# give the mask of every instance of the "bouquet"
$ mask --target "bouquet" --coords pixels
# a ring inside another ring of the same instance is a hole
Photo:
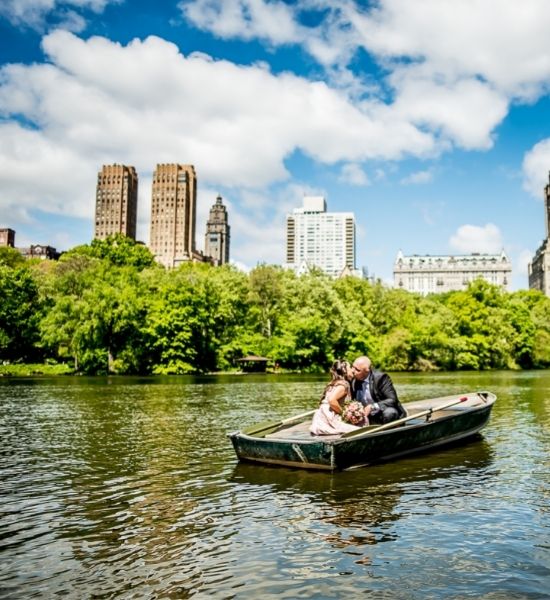
[[[347,423],[358,426],[362,426],[366,424],[366,420],[363,406],[360,402],[356,401],[345,402],[342,413],[342,420]]]

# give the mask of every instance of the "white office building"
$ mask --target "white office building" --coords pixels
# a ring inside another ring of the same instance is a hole
[[[329,276],[338,277],[344,274],[359,275],[355,267],[355,221],[354,214],[350,212],[327,212],[325,198],[318,196],[305,196],[302,207],[294,209],[292,213],[287,215],[287,229],[286,266],[300,275],[315,267],[320,269]]]
[[[456,256],[448,255],[434,256],[428,255],[422,256],[416,255],[406,256],[399,250],[394,265],[394,287],[425,295],[431,293],[436,293],[463,290],[474,280],[481,278],[506,290],[510,281],[511,271],[511,262],[503,251],[499,254],[483,254],[477,253]]]

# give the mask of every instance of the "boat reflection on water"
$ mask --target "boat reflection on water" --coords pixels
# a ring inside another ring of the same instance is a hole
[[[289,508],[289,518],[295,506],[302,506],[304,498],[308,500],[315,520],[334,526],[325,532],[324,539],[336,547],[365,545],[388,541],[397,535],[387,526],[422,506],[436,505],[443,496],[446,503],[456,501],[462,504],[464,496],[469,496],[474,488],[482,486],[493,477],[493,450],[484,438],[477,436],[468,442],[446,447],[440,451],[417,455],[397,461],[379,464],[346,472],[323,472],[241,463],[237,464],[230,478],[232,482],[243,486],[239,493],[253,497],[261,485],[262,490],[261,497],[266,501],[265,487],[271,488],[278,501],[284,502]]]

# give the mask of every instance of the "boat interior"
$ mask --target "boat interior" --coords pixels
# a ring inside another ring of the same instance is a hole
[[[390,430],[396,427],[412,427],[447,417],[451,415],[477,408],[487,404],[489,400],[489,394],[485,392],[477,392],[460,396],[439,398],[408,403],[403,405],[407,416],[393,423],[388,427],[382,426],[385,430]],[[311,423],[311,415],[297,422],[282,424],[254,433],[255,436],[270,439],[278,439],[302,441],[312,441],[320,439],[328,441],[340,439],[344,437],[348,438],[357,435],[378,430],[381,426],[376,424],[361,428],[356,431],[345,434],[326,435],[318,436],[311,434],[309,430]],[[454,401],[457,401],[452,406],[447,406]]]

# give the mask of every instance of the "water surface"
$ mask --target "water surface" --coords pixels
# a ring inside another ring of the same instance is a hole
[[[449,374],[394,374],[394,381],[403,401],[477,390],[492,390],[498,397],[489,426],[469,443],[376,466],[335,474],[238,464],[225,433],[252,422],[288,416],[315,408],[325,378],[314,376],[240,376],[149,378],[67,378],[0,379],[0,598],[350,598],[550,598],[550,371]]]

